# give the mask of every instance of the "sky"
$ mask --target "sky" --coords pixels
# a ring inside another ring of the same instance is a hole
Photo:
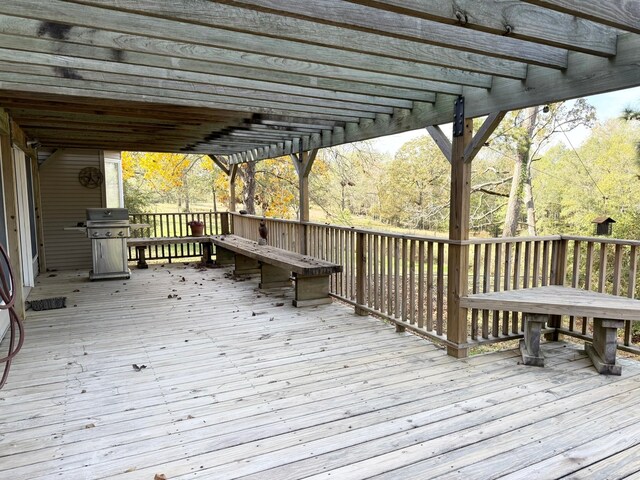
[[[586,97],[587,101],[596,108],[598,120],[601,122],[611,118],[615,118],[620,116],[626,107],[631,107],[640,108],[640,87]],[[425,129],[416,130],[379,138],[373,141],[375,148],[380,151],[394,155],[401,146],[406,142],[419,136],[427,134]],[[578,147],[589,135],[589,129],[585,127],[580,127],[567,134],[573,146]],[[450,136],[451,123],[442,127],[445,132]],[[567,142],[565,138],[558,138],[558,141],[562,141]]]

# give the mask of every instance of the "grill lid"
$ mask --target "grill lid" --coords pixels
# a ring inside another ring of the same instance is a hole
[[[87,208],[86,211],[87,224],[89,227],[89,222],[99,222],[103,224],[111,222],[120,224],[129,220],[128,209],[124,208]]]

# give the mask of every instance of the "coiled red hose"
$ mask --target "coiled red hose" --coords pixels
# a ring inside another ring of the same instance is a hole
[[[0,363],[5,363],[4,371],[0,381],[0,390],[4,387],[8,377],[12,360],[22,348],[24,341],[24,327],[23,323],[17,314],[14,307],[15,301],[15,287],[13,270],[7,252],[1,243],[0,246],[0,299],[5,303],[0,305],[0,310],[9,310],[10,328],[9,350],[8,355],[0,359]],[[9,271],[9,278],[6,277],[5,271]],[[16,345],[16,336],[18,333],[18,341]]]

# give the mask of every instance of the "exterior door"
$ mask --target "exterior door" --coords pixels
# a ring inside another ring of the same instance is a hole
[[[37,273],[37,266],[34,268],[34,255],[36,259],[35,265],[37,265],[37,253],[36,246],[32,241],[32,215],[29,198],[29,180],[30,172],[27,171],[27,161],[24,152],[14,146],[14,162],[16,185],[20,247],[21,265],[25,287],[33,287],[35,283],[34,280]]]
[[[5,200],[4,193],[4,177],[2,169],[2,163],[0,160],[0,242],[8,253],[8,244],[6,220]],[[9,325],[9,314],[7,310],[0,310],[0,341],[2,340],[8,329]],[[7,279],[9,275],[8,268],[5,272]],[[0,142],[3,141],[0,137]],[[0,152],[3,150],[0,147]]]

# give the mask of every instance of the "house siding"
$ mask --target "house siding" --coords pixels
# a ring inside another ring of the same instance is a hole
[[[87,166],[101,168],[101,160],[102,152],[98,150],[80,150],[67,149],[58,152],[40,166],[40,184],[42,200],[42,214],[47,270],[90,269],[92,264],[91,244],[84,234],[76,231],[64,231],[65,227],[76,226],[78,222],[84,222],[86,215],[86,208],[103,206],[103,188],[86,188],[79,183],[78,176],[79,171]]]

